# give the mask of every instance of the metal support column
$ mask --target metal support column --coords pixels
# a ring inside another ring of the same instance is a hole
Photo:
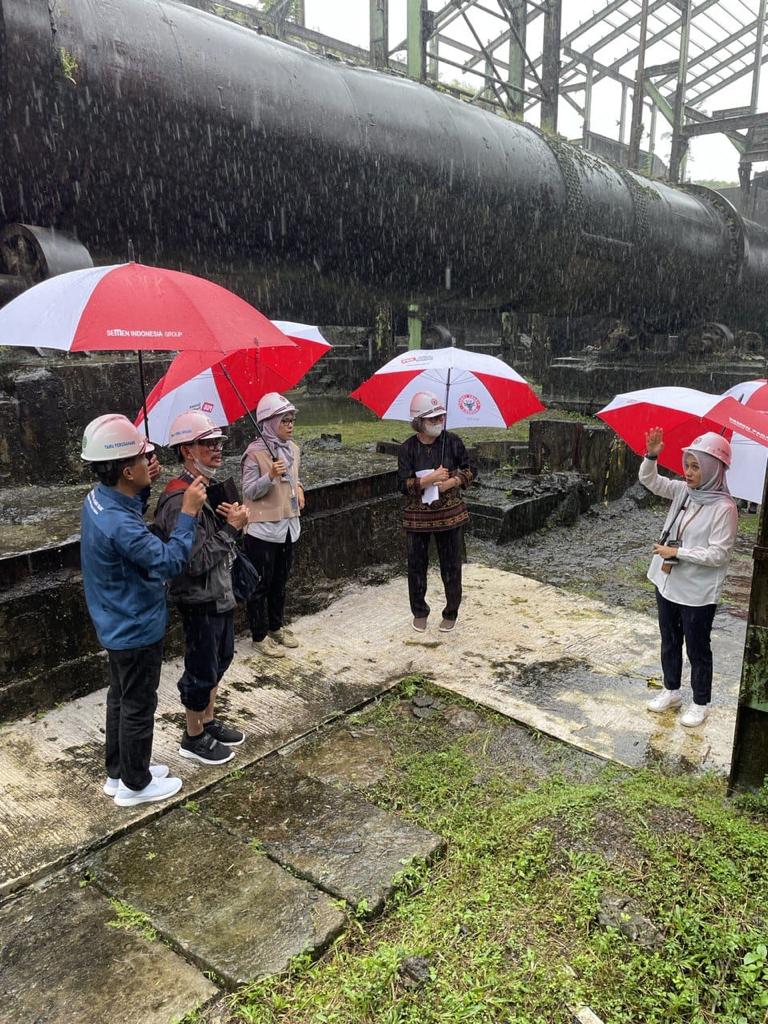
[[[685,109],[689,51],[690,30],[692,15],[692,0],[680,0],[682,13],[681,24],[681,35],[675,98],[672,143],[669,172],[669,178],[672,183],[680,183],[684,157],[687,151],[688,141],[682,133],[685,119]]]
[[[591,126],[592,94],[593,75],[594,71],[592,64],[587,64],[586,73],[584,107],[583,130],[583,143],[585,148],[589,149],[588,138]]]
[[[418,303],[411,303],[408,307],[408,349],[420,349],[422,341],[422,324],[423,320],[422,316],[421,309]]]
[[[524,101],[526,53],[525,49],[527,41],[527,0],[511,0],[510,19],[509,61],[508,80],[510,86],[509,95],[509,108],[511,116],[522,117],[524,113]]]
[[[426,51],[425,16],[427,12],[427,0],[407,0],[407,60],[408,76],[419,81],[425,81],[426,75]]]
[[[621,103],[619,125],[619,141],[622,145],[625,143],[626,135],[627,110],[628,92],[628,88],[626,84],[622,84]]]
[[[541,80],[542,84],[541,119],[541,126],[545,131],[556,132],[558,121],[558,108],[560,73],[562,0],[545,0],[545,15],[544,19]]]
[[[651,103],[651,116],[649,137],[648,150],[648,158],[647,173],[652,177],[654,170],[654,159],[656,146],[657,126],[658,109],[655,103]]]
[[[753,552],[754,565],[746,636],[728,793],[758,790],[768,776],[768,477],[767,473],[756,545]]]
[[[761,73],[763,57],[763,46],[765,30],[766,6],[767,0],[760,0],[756,28],[756,37],[750,107],[750,112],[753,114],[757,112],[761,79]],[[747,152],[742,158],[739,169],[739,175],[742,191],[742,196],[745,200],[751,187],[752,167],[752,162],[749,156],[749,146]],[[748,136],[749,140],[753,140],[754,133],[750,132]]]
[[[645,96],[645,62],[647,43],[647,39],[649,0],[642,1],[639,48],[632,107],[628,163],[629,169],[638,170],[640,163],[640,153],[643,129],[643,115]]]
[[[429,52],[427,72],[427,76],[431,82],[439,82],[439,34],[435,33],[432,37],[429,43]]]
[[[370,63],[373,68],[384,69],[388,67],[388,0],[369,0],[369,11]]]

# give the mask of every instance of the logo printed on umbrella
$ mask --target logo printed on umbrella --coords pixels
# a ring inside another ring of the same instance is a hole
[[[401,361],[402,364],[417,362],[431,362],[432,358],[431,354],[420,354],[422,355],[407,356],[402,358]]]
[[[201,407],[202,411],[206,413],[211,413],[214,408],[214,404],[211,402],[204,402]]]
[[[174,330],[143,330],[139,329],[135,330],[130,330],[116,328],[106,330],[106,337],[182,337],[183,332]]]
[[[458,407],[460,411],[470,416],[476,415],[480,411],[481,403],[478,397],[472,394],[466,393],[459,397],[458,402]]]

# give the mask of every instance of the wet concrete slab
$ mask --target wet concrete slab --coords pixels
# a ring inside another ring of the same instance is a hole
[[[180,758],[177,752],[182,723],[176,688],[180,662],[166,663],[161,680],[154,757],[185,780],[177,804],[197,794],[233,770],[254,762],[384,691],[406,673],[423,672],[440,685],[546,733],[623,764],[640,765],[659,762],[726,772],[729,766],[745,623],[726,614],[716,616],[714,635],[715,677],[712,715],[701,730],[684,730],[674,712],[658,717],[644,711],[652,680],[659,681],[657,625],[649,616],[609,605],[502,570],[473,564],[465,567],[464,598],[457,628],[447,635],[437,631],[443,589],[436,573],[430,576],[428,597],[435,608],[424,636],[412,631],[405,579],[397,578],[378,586],[354,585],[322,612],[296,620],[293,627],[301,646],[280,661],[256,658],[248,641],[239,638],[235,660],[222,685],[221,716],[246,729],[249,739],[225,768],[204,767]],[[120,809],[101,793],[105,691],[100,691],[44,715],[0,727],[0,892],[9,891],[77,854],[163,812],[162,806]]]
[[[79,852],[95,846],[135,825],[164,813],[168,804],[119,809],[102,791],[105,690],[101,690],[38,717],[29,717],[0,727],[0,894],[14,890],[71,859]],[[173,802],[179,804],[215,783],[218,779],[261,758],[388,689],[399,677],[399,667],[381,668],[372,657],[360,657],[356,636],[343,631],[330,644],[324,633],[326,622],[323,612],[294,623],[302,646],[278,661],[254,656],[249,639],[238,637],[236,657],[221,687],[217,708],[222,718],[244,729],[248,737],[233,761],[220,768],[200,765],[177,755],[183,724],[176,682],[181,674],[181,660],[174,659],[163,665],[155,730],[153,760],[166,764],[185,784]]]
[[[313,739],[302,740],[281,752],[290,765],[302,773],[320,781],[354,789],[364,789],[383,780],[393,761],[393,746],[373,728],[361,726],[335,729],[332,734]]]
[[[115,912],[107,900],[91,887],[82,888],[72,879],[60,880],[41,891],[32,890],[0,907],[0,1019],[6,1024],[100,1024],[119,1020],[121,1024],[168,1024],[190,1012],[214,996],[219,990],[200,973],[160,941],[149,941],[135,932],[111,927]]]
[[[98,885],[108,893],[148,915],[152,925],[203,970],[213,970],[230,988],[285,969],[292,958],[304,952],[321,952],[342,929],[346,919],[333,900],[307,882],[293,876],[255,848],[196,813],[180,809],[114,843],[91,858],[87,864]]]
[[[355,906],[363,899],[371,911],[379,907],[394,885],[395,879],[409,860],[433,858],[444,846],[441,838],[395,815],[385,812],[360,797],[297,772],[284,759],[275,758],[248,771],[243,778],[223,784],[199,801],[200,813],[245,839],[262,844],[269,856],[333,895]]]

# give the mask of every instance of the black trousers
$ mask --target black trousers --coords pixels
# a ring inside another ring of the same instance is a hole
[[[253,640],[262,641],[269,632],[278,631],[283,625],[284,610],[287,584],[293,562],[293,543],[288,535],[282,543],[269,542],[246,534],[245,541],[246,553],[259,573],[261,580],[255,592],[246,605],[247,617]]]
[[[665,599],[656,589],[659,628],[661,636],[661,657],[664,687],[670,690],[680,690],[683,664],[682,650],[684,641],[691,668],[691,684],[695,703],[701,705],[710,703],[712,686],[713,662],[710,638],[714,618],[717,608],[716,604],[694,607],[676,604]]]
[[[150,646],[127,650],[108,650],[110,681],[106,703],[106,771],[109,778],[120,779],[128,789],[142,790],[152,779],[149,768],[152,749],[154,722],[163,652],[164,639]]]
[[[179,605],[185,640],[185,670],[178,683],[182,704],[191,711],[202,712],[208,706],[211,690],[217,686],[230,665],[234,655],[234,610],[219,614],[209,606]]]
[[[447,530],[435,532],[406,531],[407,562],[409,595],[411,610],[414,617],[428,617],[431,607],[426,603],[427,579],[430,537],[434,535],[437,547],[442,580],[444,585],[446,602],[443,612],[443,619],[456,620],[462,597],[462,527],[455,527]]]

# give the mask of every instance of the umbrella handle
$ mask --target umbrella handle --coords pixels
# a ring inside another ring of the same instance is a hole
[[[277,458],[270,446],[253,414],[233,380],[229,372],[222,361],[219,365],[223,373],[243,407],[245,412],[249,417],[258,436],[263,442],[268,453],[274,462]]]
[[[446,440],[447,424],[448,408],[450,384],[451,372],[451,367],[449,366],[447,374],[445,401],[445,422],[442,439],[440,465],[444,465],[445,452],[446,448]]]
[[[147,407],[145,382],[142,349],[137,350],[139,374],[142,402],[142,407],[145,431],[145,439],[149,440],[148,412]]]

